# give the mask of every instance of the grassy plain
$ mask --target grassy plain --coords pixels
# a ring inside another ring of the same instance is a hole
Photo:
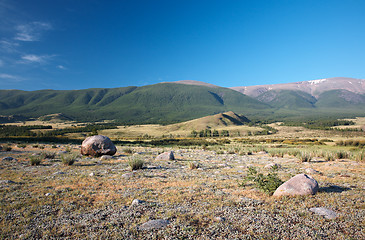
[[[0,239],[47,239],[51,238],[78,239],[94,238],[145,239],[365,239],[365,197],[365,149],[360,146],[338,146],[335,141],[365,140],[364,132],[325,130],[312,130],[301,127],[289,127],[276,123],[270,125],[278,130],[276,134],[260,136],[237,136],[226,138],[210,138],[208,145],[198,144],[161,146],[148,145],[149,139],[143,144],[117,145],[118,152],[114,157],[105,159],[80,156],[80,145],[64,144],[2,142],[0,155]],[[266,166],[271,163],[280,164],[277,174],[284,181],[299,173],[309,174],[318,181],[320,189],[317,195],[276,198],[262,191],[251,183],[243,183],[250,167],[254,167],[264,175],[272,171]],[[107,135],[113,140],[123,137],[137,137],[147,134],[154,137],[189,134],[192,130],[180,129],[173,125],[140,125],[136,126],[121,126],[116,129],[101,130],[97,133]],[[142,224],[155,219],[166,219],[171,223],[164,228],[146,231],[138,229]],[[314,207],[324,207],[336,212],[337,217],[331,220],[308,211]],[[255,131],[261,128],[245,126],[217,127],[217,130],[242,131]],[[177,160],[155,160],[159,153],[173,150]],[[46,156],[41,153],[54,153],[53,157],[42,159],[40,165],[31,165],[31,156]],[[62,155],[78,154],[75,164],[71,165],[62,164]],[[143,168],[133,171],[129,168],[131,160],[143,161]],[[299,156],[304,152],[310,155],[306,162]],[[356,119],[356,126],[362,126],[364,119]],[[131,205],[134,199],[142,200],[141,204]],[[10,160],[5,157],[15,158]]]

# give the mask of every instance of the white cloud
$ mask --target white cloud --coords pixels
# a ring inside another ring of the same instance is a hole
[[[0,49],[5,51],[8,52],[16,52],[16,48],[20,45],[18,43],[6,40],[1,40],[0,43]]]
[[[46,55],[42,55],[28,54],[29,55],[24,55],[20,58],[25,61],[21,62],[23,63],[46,63],[48,59],[49,59],[53,56]]]
[[[56,67],[62,70],[66,70],[66,66],[65,68],[63,65],[59,65]]]
[[[0,79],[10,80],[14,82],[19,82],[24,80],[24,78],[18,76],[2,73],[0,73]]]
[[[24,41],[39,41],[42,33],[44,31],[52,29],[52,27],[50,23],[42,22],[32,22],[30,23],[16,26],[16,28],[17,32],[15,37],[14,38],[15,40]]]

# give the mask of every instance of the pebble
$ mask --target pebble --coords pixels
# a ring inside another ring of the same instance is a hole
[[[215,217],[214,220],[218,222],[224,222],[226,219],[223,217]]]
[[[337,213],[329,209],[323,207],[320,207],[316,208],[310,208],[309,211],[313,212],[318,215],[321,215],[328,219],[333,219],[337,217]]]
[[[147,222],[140,225],[138,229],[141,230],[146,230],[159,229],[167,226],[170,222],[171,221],[160,219],[156,219],[158,220],[151,220]]]
[[[9,180],[0,180],[0,184],[13,184],[16,182]]]
[[[4,161],[9,161],[16,160],[12,157],[5,157],[1,159]]]
[[[109,160],[113,158],[112,156],[108,155],[104,155],[102,156],[101,156],[100,160]]]
[[[138,199],[134,199],[131,204],[131,206],[135,206],[143,204],[145,201],[140,200]]]
[[[307,168],[306,170],[305,168],[305,172],[309,174],[322,174],[320,172],[311,168]]]

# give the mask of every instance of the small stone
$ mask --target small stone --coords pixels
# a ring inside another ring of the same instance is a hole
[[[133,177],[134,173],[133,172],[129,173],[126,173],[120,176],[123,178],[128,179],[132,177]]]
[[[215,217],[214,220],[218,222],[224,222],[226,219],[223,217]]]
[[[305,168],[306,173],[311,174],[322,174],[320,172],[311,168],[307,168],[306,170]]]
[[[174,151],[168,151],[170,152],[165,152],[157,156],[155,160],[175,160],[175,158],[173,152]]]
[[[5,157],[1,160],[6,161],[11,161],[15,159],[12,157]]]
[[[0,184],[13,184],[16,182],[9,180],[0,180]]]
[[[101,156],[100,160],[109,160],[113,158],[112,156],[108,155],[104,155],[102,156]]]
[[[91,177],[95,175],[94,172],[92,172],[88,175],[90,176],[91,176]]]
[[[160,219],[156,220],[151,220],[141,225],[138,229],[141,230],[149,230],[162,228],[167,226],[170,222],[171,221]]]
[[[50,193],[46,193],[45,196],[48,196],[46,197],[53,195]]]
[[[146,201],[143,201],[138,199],[134,199],[131,204],[131,206],[135,206],[140,205]]]
[[[329,209],[322,207],[318,207],[320,208],[310,208],[309,211],[313,212],[318,215],[321,215],[328,219],[333,219],[337,217],[337,213]]]
[[[265,166],[264,168],[268,169],[275,168],[279,168],[282,166],[280,164],[274,163],[270,163],[266,165]]]

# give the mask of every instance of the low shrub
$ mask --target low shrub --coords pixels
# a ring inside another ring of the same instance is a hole
[[[61,154],[61,159],[63,164],[66,165],[70,166],[73,165],[77,158],[77,155],[75,154],[63,154],[62,156]]]
[[[348,158],[348,153],[347,153],[343,151],[339,151],[335,153],[336,160],[337,159],[343,159]]]
[[[144,162],[141,158],[137,157],[132,157],[130,158],[128,163],[131,168],[131,170],[135,170],[142,169],[144,164]]]
[[[191,170],[199,168],[199,164],[194,162],[189,162],[188,167],[189,165],[189,169],[193,169]]]
[[[44,159],[54,159],[56,155],[54,152],[44,152],[40,155],[42,155]]]
[[[267,193],[272,194],[283,182],[277,175],[276,170],[277,172],[277,168],[272,168],[271,172],[266,175],[263,174],[258,172],[254,167],[249,167],[247,176],[245,178],[241,186],[243,186],[248,182],[253,182],[254,186]]]
[[[298,153],[296,157],[302,162],[310,162],[310,161],[312,157],[310,153],[304,152],[300,152],[302,153]]]
[[[130,148],[127,148],[123,149],[123,152],[127,154],[132,154],[133,152],[134,151]]]
[[[32,166],[39,165],[40,165],[40,164],[42,160],[42,156],[31,156],[30,158],[30,162]]]
[[[333,153],[326,153],[325,156],[325,160],[328,161],[334,161],[335,159],[335,157]]]

